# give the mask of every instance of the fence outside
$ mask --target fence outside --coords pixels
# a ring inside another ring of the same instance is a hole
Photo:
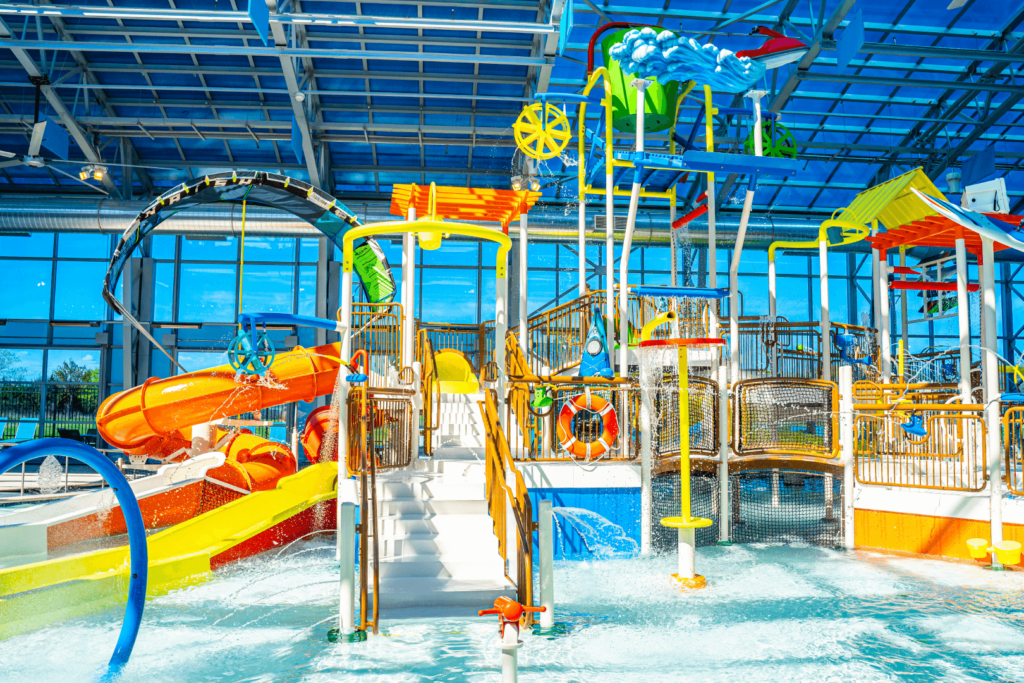
[[[83,436],[96,437],[95,417],[99,406],[99,385],[91,383],[74,383],[5,381],[0,383],[0,419],[6,418],[7,424],[2,435],[3,440],[14,438],[19,422],[23,419],[37,420],[40,424],[37,434],[37,438],[58,437],[60,429],[76,431]]]

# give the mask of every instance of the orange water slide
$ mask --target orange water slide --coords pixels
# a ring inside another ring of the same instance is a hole
[[[340,344],[328,344],[308,349],[300,347],[278,355],[264,378],[237,373],[229,364],[164,379],[151,378],[142,385],[111,396],[101,406],[97,415],[97,428],[105,440],[115,447],[131,454],[163,458],[191,445],[191,427],[195,425],[300,400],[309,401],[333,391],[340,366]],[[226,449],[231,461],[244,466],[244,477],[248,478],[247,490],[261,490],[270,480],[277,481],[283,468],[295,472],[294,456],[289,449],[245,433],[234,436]],[[290,457],[291,467],[282,462]],[[235,477],[229,483],[239,485]]]

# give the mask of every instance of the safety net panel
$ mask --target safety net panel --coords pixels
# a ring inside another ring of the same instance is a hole
[[[718,384],[702,377],[688,376],[690,440],[690,455],[714,456],[718,453],[719,435]],[[679,433],[678,389],[677,368],[673,366],[664,368],[664,382],[654,398],[654,413],[658,419],[654,421],[652,438],[653,452],[658,456],[678,454],[680,450]]]
[[[740,382],[736,384],[734,414],[734,449],[739,456],[771,454],[805,455],[823,457],[838,457],[838,392],[835,383],[819,380],[765,379]]]
[[[674,528],[665,527],[659,521],[666,517],[678,517],[680,513],[680,472],[669,472],[653,478],[652,483],[653,504],[652,509],[652,546],[655,552],[676,552],[678,548],[678,531]],[[712,520],[713,524],[708,527],[696,529],[696,542],[698,546],[706,546],[715,545],[719,538],[719,476],[712,472],[694,471],[691,476],[691,507],[693,516]]]

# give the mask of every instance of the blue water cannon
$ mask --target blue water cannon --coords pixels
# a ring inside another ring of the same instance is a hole
[[[837,333],[834,338],[836,347],[839,349],[841,359],[853,364],[862,364],[869,367],[873,365],[870,358],[853,358],[849,356],[849,351],[857,347],[859,342],[856,336],[844,333]]]
[[[924,426],[924,419],[922,415],[918,414],[912,414],[908,422],[900,424],[902,428],[906,433],[919,438],[927,437],[928,433],[926,428]]]

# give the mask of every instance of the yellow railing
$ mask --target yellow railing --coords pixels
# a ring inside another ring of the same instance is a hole
[[[947,404],[854,403],[854,447],[856,480],[860,483],[951,491],[981,491],[986,485],[985,446],[986,429],[981,404]],[[911,434],[902,425],[912,423],[912,414],[920,417],[924,435]]]
[[[378,378],[386,378],[390,369],[399,370],[403,367],[401,344],[401,330],[402,308],[400,303],[352,303],[352,351],[366,350],[370,358],[370,368],[373,375]]]
[[[435,352],[448,349],[462,352],[469,360],[475,372],[479,373],[487,359],[481,359],[481,349],[486,349],[487,343],[484,337],[486,333],[483,325],[470,325],[422,322],[417,322],[417,358],[422,363],[422,339],[429,339]]]
[[[421,388],[423,408],[422,428],[425,455],[431,456],[433,452],[432,436],[434,431],[439,428],[440,402],[440,383],[435,362],[433,347],[425,331],[421,331],[418,346],[421,354],[421,363],[422,377]]]
[[[738,324],[739,337],[739,359],[741,380],[773,377],[820,379],[822,372],[821,326],[819,322],[791,322],[779,317],[774,325],[767,318],[742,321]],[[872,348],[871,339],[875,333],[873,329],[842,323],[833,323],[830,344],[832,377],[837,376],[838,368],[851,363],[841,357],[840,351],[835,344],[835,335],[839,333],[852,335],[861,341],[860,348]],[[872,368],[867,368],[862,364],[853,364],[856,379],[875,379],[879,375],[873,368],[877,363],[877,349],[872,356]],[[722,328],[721,337],[726,340],[726,349],[729,342],[729,329],[727,325]],[[858,349],[850,353],[850,357],[856,359],[865,357],[864,351]]]
[[[366,388],[353,386],[348,401],[349,405],[350,433],[364,439],[362,443],[356,438],[351,439],[349,445],[349,473],[361,473],[367,465],[366,453],[373,453],[375,468],[379,470],[407,467],[412,459],[414,450],[410,441],[411,432],[410,425],[412,410],[411,398],[413,394],[412,390],[370,388],[368,400],[366,396]]]
[[[853,400],[855,404],[883,404],[909,402],[918,404],[923,403],[945,403],[959,394],[957,385],[953,384],[929,383],[902,383],[896,382],[885,384],[876,381],[862,380],[853,383]]]
[[[533,575],[533,532],[537,526],[533,520],[531,502],[524,479],[512,459],[498,419],[496,394],[493,390],[485,390],[485,400],[479,402],[486,430],[486,455],[485,474],[486,498],[501,557],[507,563],[510,556],[510,545],[515,544],[517,600],[522,604],[530,607],[533,603],[532,585]],[[512,513],[515,526],[514,539],[509,538],[507,511]]]
[[[1024,407],[1015,407],[1008,410],[1003,418],[1003,429],[1006,481],[1008,490],[1015,495],[1024,495]]]

